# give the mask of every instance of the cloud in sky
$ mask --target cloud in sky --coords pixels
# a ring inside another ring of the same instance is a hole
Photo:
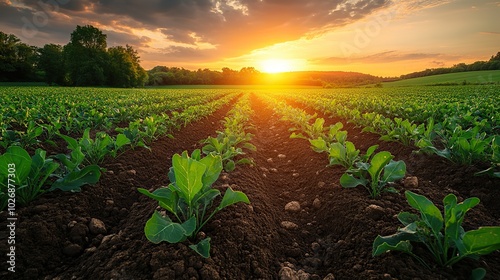
[[[354,63],[387,63],[418,60],[429,59],[433,60],[438,59],[450,60],[459,58],[461,58],[457,56],[437,53],[405,53],[393,50],[364,56],[340,57],[330,57],[317,59],[313,62],[325,64]]]
[[[129,34],[131,41],[136,41],[130,29],[147,30],[163,34],[165,44],[172,46],[196,49],[200,50],[199,43],[204,43],[215,47],[218,51],[211,54],[222,57],[241,55],[255,49],[278,43],[297,39],[309,33],[347,24],[355,21],[391,3],[387,0],[335,0],[331,1],[275,0],[175,0],[163,1],[157,0],[149,1],[129,0],[125,1],[111,0],[85,0],[81,1],[59,0],[42,1],[36,0],[25,0],[11,1],[1,0],[0,5],[0,27],[9,29],[21,37],[29,37],[27,31],[31,22],[38,30],[37,35],[52,34],[59,42],[63,38],[69,38],[69,34],[77,25],[92,24],[106,30],[111,29],[115,31],[115,36],[119,30],[122,36]],[[38,43],[36,38],[28,38]]]
[[[409,59],[435,61],[447,61],[449,57],[439,57],[447,50],[437,49],[429,51],[418,38],[410,38],[409,34],[427,36],[445,26],[452,16],[444,7],[453,11],[460,9],[465,16],[470,14],[471,5],[468,0],[418,0],[414,1],[392,0],[179,0],[78,0],[0,0],[0,31],[14,34],[29,44],[41,46],[47,43],[67,44],[71,33],[77,25],[94,25],[108,35],[108,46],[129,44],[138,50],[146,69],[158,64],[168,65],[175,62],[177,66],[190,68],[220,66],[224,61],[237,65],[237,59],[243,59],[243,63],[252,63],[252,57],[284,53],[283,49],[291,49],[290,54],[295,54],[295,58],[316,62],[328,63],[345,61],[335,44],[342,42],[353,42],[354,32],[352,26],[359,26],[376,14],[385,13],[389,15],[389,20],[396,23],[384,27],[384,32],[397,39],[384,40],[393,44],[380,42],[384,36],[383,32],[376,38],[371,38],[370,46],[361,48],[349,61],[379,63]],[[489,11],[498,10],[498,1],[476,0],[474,11]],[[474,34],[491,36],[499,32],[495,25],[483,24]],[[443,43],[436,43],[440,36],[436,36],[436,42],[428,42],[438,48]],[[440,25],[427,23],[433,21],[437,23],[440,18],[444,18]],[[463,22],[467,21],[478,25],[477,21],[463,18]],[[412,41],[395,42],[399,37]],[[416,18],[414,22],[406,22],[404,18]],[[428,15],[421,11],[436,10]],[[371,56],[386,52],[377,58]],[[239,66],[255,66],[248,64]],[[266,52],[273,49],[273,53]]]

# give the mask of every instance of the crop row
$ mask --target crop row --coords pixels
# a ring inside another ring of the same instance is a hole
[[[376,133],[381,135],[381,140],[390,141],[398,141],[408,146],[413,145],[423,152],[435,154],[458,164],[469,165],[476,164],[489,165],[489,168],[476,174],[488,174],[494,177],[500,177],[500,144],[499,125],[500,109],[497,95],[487,90],[491,88],[475,87],[477,88],[463,87],[457,92],[451,92],[449,88],[443,88],[443,92],[436,93],[437,88],[433,88],[432,94],[425,92],[426,88],[413,88],[406,94],[378,89],[370,89],[369,93],[362,89],[348,89],[332,91],[294,91],[280,96],[292,99],[331,116],[345,119],[359,126],[364,127],[364,131]]]
[[[0,107],[0,145],[5,148],[15,143],[24,147],[36,144],[39,138],[50,141],[59,133],[76,135],[88,128],[107,131],[115,127],[122,127],[135,122],[137,126],[147,126],[152,127],[151,118],[155,124],[154,119],[159,119],[168,126],[175,126],[195,120],[200,116],[207,114],[206,109],[198,110],[202,104],[212,104],[208,107],[227,101],[228,96],[234,97],[234,93],[227,91],[216,92],[212,91],[150,90],[137,89],[121,90],[114,89],[52,88],[40,87],[36,88],[2,87],[0,91],[0,97],[3,101]]]
[[[244,153],[243,148],[255,151],[255,146],[249,143],[253,135],[247,132],[251,127],[249,121],[253,113],[249,101],[249,94],[244,94],[223,119],[224,130],[217,131],[217,137],[209,137],[201,142],[205,144],[201,150],[195,150],[189,155],[187,151],[173,156],[172,165],[168,173],[170,184],[165,187],[161,187],[151,192],[143,188],[139,188],[139,192],[159,202],[159,206],[175,217],[174,221],[168,216],[156,211],[146,223],[144,230],[147,239],[154,243],[166,242],[176,243],[188,240],[193,244],[188,247],[207,259],[210,255],[210,237],[199,237],[198,234],[206,223],[218,212],[226,207],[239,202],[250,203],[248,198],[242,191],[235,191],[230,187],[228,187],[218,207],[211,207],[215,200],[221,193],[218,189],[212,188],[212,184],[216,182],[222,170],[229,172],[233,170],[238,163],[253,163],[249,158],[235,159]]]
[[[86,128],[81,137],[76,139],[70,136],[58,133],[54,134],[67,142],[70,153],[48,156],[45,150],[37,149],[32,157],[23,147],[16,145],[10,145],[6,148],[6,152],[0,156],[0,211],[6,207],[13,208],[15,204],[22,205],[28,204],[42,194],[58,189],[64,191],[80,191],[81,186],[98,183],[101,173],[100,165],[108,156],[116,157],[126,149],[141,146],[145,146],[158,137],[164,135],[176,128],[209,115],[235,98],[236,94],[227,94],[221,98],[205,103],[194,105],[177,114],[176,121],[165,123],[166,118],[156,118],[152,116],[138,122],[133,122],[129,127],[122,130],[118,128],[120,133],[113,137],[104,131],[96,132],[93,139],[90,134],[90,128]]]
[[[407,212],[401,212],[398,216],[398,220],[403,224],[404,228],[399,228],[395,234],[386,236],[377,236],[373,242],[372,251],[373,257],[392,251],[400,251],[410,255],[425,266],[430,268],[428,261],[422,257],[421,253],[413,250],[412,243],[422,243],[432,255],[434,262],[443,267],[452,265],[467,257],[476,258],[482,255],[486,255],[500,249],[500,226],[485,226],[475,230],[465,231],[462,225],[466,213],[475,206],[479,204],[479,199],[473,196],[459,203],[456,196],[452,194],[447,195],[443,200],[444,210],[444,216],[435,204],[424,196],[405,190],[405,195],[410,206],[421,213],[418,215]],[[337,123],[324,128],[324,119],[308,114],[303,110],[288,105],[283,101],[279,101],[269,96],[262,97],[277,114],[283,116],[283,120],[290,121],[295,127],[291,128],[292,133],[291,138],[302,138],[308,140],[313,150],[328,153],[330,165],[341,165],[348,169],[340,179],[341,187],[350,188],[362,185],[368,190],[373,198],[379,197],[382,192],[398,192],[390,184],[405,177],[406,167],[404,161],[393,161],[393,156],[387,151],[375,153],[376,145],[368,148],[365,155],[361,155],[352,142],[347,141],[347,132],[342,130],[342,123]],[[486,274],[485,268],[477,268],[472,271],[471,279],[482,279]]]
[[[348,132],[342,130],[343,126],[341,122],[328,126],[324,126],[325,120],[322,118],[316,118],[316,115],[309,115],[304,110],[295,108],[286,104],[284,101],[278,102],[267,96],[266,100],[271,108],[286,121],[290,121],[295,127],[289,129],[293,132],[290,138],[300,138],[309,141],[312,149],[319,153],[327,153],[330,165],[342,165],[346,170],[345,174],[340,178],[341,185],[346,188],[352,188],[361,185],[367,189],[371,197],[376,198],[380,196],[382,192],[398,192],[395,188],[391,186],[392,183],[403,178],[406,172],[406,164],[402,161],[393,161],[394,156],[390,152],[386,151],[379,152],[375,154],[378,145],[370,146],[364,155],[360,155],[360,150],[356,148],[354,144],[347,140]]]

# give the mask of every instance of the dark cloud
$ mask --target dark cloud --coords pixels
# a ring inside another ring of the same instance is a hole
[[[497,32],[488,31],[484,32],[480,32],[481,35],[500,35],[500,32]]]
[[[336,57],[320,58],[312,61],[316,63],[324,64],[333,63],[331,64],[346,63],[386,63],[404,61],[408,61],[425,60],[434,59],[433,63],[438,61],[436,59],[452,60],[450,59],[457,59],[460,57],[451,55],[436,53],[405,53],[394,51],[388,51],[384,52],[373,54],[367,56],[349,57]]]
[[[147,46],[147,44],[151,42],[151,38],[144,36],[140,37],[132,35],[128,33],[112,31],[105,31],[107,32],[103,32],[107,35],[107,43],[108,47],[129,45],[138,48]]]
[[[445,62],[441,61],[432,61],[431,64],[436,66],[439,67],[443,67],[447,64]]]
[[[215,60],[224,57],[232,57],[241,55],[255,49],[286,41],[297,39],[306,35],[315,36],[327,30],[351,23],[391,4],[391,0],[333,0],[329,1],[319,0],[265,0],[261,1],[253,0],[153,0],[149,1],[129,0],[85,0],[81,1],[59,0],[19,0],[14,3],[23,4],[31,9],[15,8],[1,1],[1,10],[0,29],[8,28],[18,33],[22,30],[23,23],[20,18],[31,18],[37,13],[44,13],[49,16],[48,23],[40,28],[42,34],[50,34],[54,37],[60,37],[63,31],[67,39],[76,25],[93,24],[98,23],[99,28],[108,27],[118,31],[113,32],[105,31],[113,42],[109,45],[128,43],[132,45],[143,46],[144,42],[140,41],[140,37],[131,34],[127,28],[140,28],[148,30],[161,30],[167,39],[184,44],[186,48],[191,47],[192,51],[182,51],[181,54],[192,55],[199,52],[204,56],[209,52]],[[217,50],[200,50],[197,45],[200,41],[216,46]],[[39,37],[32,41],[40,41]]]

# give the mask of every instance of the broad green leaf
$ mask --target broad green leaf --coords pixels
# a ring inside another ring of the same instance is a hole
[[[466,213],[480,202],[478,198],[473,197],[469,198],[458,204],[457,203],[457,199],[455,195],[449,194],[443,199],[445,216],[445,235],[451,240],[455,242],[459,239],[463,232],[462,223],[464,219]]]
[[[291,134],[290,137],[292,139],[309,139],[306,137],[301,133],[296,134],[295,132]]]
[[[247,143],[244,143],[242,147],[251,151],[255,151],[257,150],[256,146],[250,143],[246,142]]]
[[[192,234],[196,225],[196,221],[195,217],[191,217],[189,220],[182,224],[176,223],[171,221],[169,217],[164,217],[156,211],[153,215],[147,222],[144,229],[146,237],[150,241],[157,244],[163,241],[166,241],[170,243],[177,243],[185,240],[188,236]]]
[[[198,161],[175,154],[172,159],[173,163],[173,168],[175,176],[175,182],[174,187],[178,192],[179,196],[185,199],[186,203],[190,206],[192,205],[192,201],[196,194],[202,189],[203,185],[202,179],[204,174],[206,170],[206,166]]]
[[[349,174],[346,173],[341,176],[340,181],[342,187],[347,188],[353,188],[358,186],[359,185],[367,186],[368,182],[366,179],[362,178],[356,178],[353,176]]]
[[[372,255],[373,257],[378,256],[388,251],[400,251],[408,253],[412,252],[412,246],[410,242],[404,237],[408,234],[398,233],[397,234],[390,236],[383,237],[379,235],[375,240],[373,244]]]
[[[195,149],[191,154],[191,158],[196,160],[199,161],[200,161],[201,157],[201,151],[199,149]]]
[[[391,161],[393,157],[390,152],[386,151],[382,151],[374,155],[371,161],[370,162],[370,166],[368,169],[368,171],[371,176],[372,180],[372,184],[376,183],[377,186],[380,178],[380,175],[386,165]]]
[[[194,245],[193,245],[188,246],[200,255],[205,258],[209,258],[210,256],[210,237],[207,237],[199,242],[198,244]]]
[[[53,183],[49,191],[52,191],[56,189],[59,189],[63,191],[68,191],[79,192],[82,186],[86,185],[90,185],[94,184],[98,182],[101,176],[100,167],[96,165],[87,166],[81,170],[76,170],[68,174],[64,177],[59,179]]]
[[[217,209],[220,210],[226,207],[239,202],[243,202],[249,204],[250,204],[250,202],[247,196],[243,192],[239,191],[234,191],[229,187],[227,189],[221,202]]]
[[[406,212],[400,212],[397,217],[400,222],[405,226],[407,226],[419,220],[419,216],[412,213]]]
[[[210,206],[215,198],[220,195],[220,191],[216,189],[211,189],[201,194],[194,199],[194,204],[200,204],[205,206],[203,207],[207,207]]]
[[[224,170],[228,172],[230,172],[234,170],[236,166],[235,167],[235,162],[232,160],[227,160],[225,164],[224,165]]]
[[[500,227],[480,227],[479,229],[466,232],[463,236],[462,240],[462,244],[457,244],[458,249],[462,255],[484,255],[500,249]]]
[[[345,144],[346,153],[351,155],[353,156],[357,156],[359,154],[359,150],[356,149],[354,144],[352,142],[348,141],[346,141]]]
[[[236,162],[237,166],[239,164],[247,164],[252,165],[255,163],[251,160],[253,159],[246,158],[242,158],[240,159]]]
[[[347,138],[347,131],[338,131],[335,136],[335,139],[340,143],[345,143]]]
[[[440,232],[443,227],[443,218],[441,213],[437,207],[428,199],[424,196],[416,194],[410,191],[406,191],[405,195],[409,204],[415,209],[420,211],[422,219],[432,230],[436,234]]]
[[[329,160],[331,165],[335,165],[338,164],[342,165],[345,161],[346,151],[344,146],[340,143],[332,143],[329,150]]]
[[[367,159],[370,158],[375,151],[378,147],[378,145],[372,145],[374,146],[370,146],[366,152],[365,156]]]
[[[222,164],[222,160],[220,156],[217,156],[210,154],[198,161],[201,163],[205,165],[206,166],[206,170],[203,175],[202,182],[204,186],[211,186],[218,178],[223,168]]]
[[[58,135],[65,140],[68,144],[68,148],[71,150],[76,150],[79,146],[78,141],[75,139],[69,136],[61,134]]]
[[[318,153],[324,152],[328,150],[328,148],[327,144],[325,140],[321,138],[317,138],[319,139],[310,139],[309,141],[312,147],[312,149],[316,152],[320,152]]]
[[[30,172],[32,163],[32,159],[26,150],[18,146],[10,146],[6,151],[0,158],[0,178],[1,180],[0,185],[7,185],[8,181],[8,169],[9,165],[13,164],[15,165],[14,169],[15,179],[14,177],[15,182],[14,185],[19,186],[22,184],[24,184]]]
[[[147,190],[142,188],[138,188],[138,191],[143,194],[158,201],[160,204],[160,206],[174,214],[177,214],[177,211],[178,197],[177,193],[171,190],[170,188],[163,187],[156,190],[152,193]]]
[[[473,270],[471,274],[471,280],[483,280],[486,275],[486,270],[483,268],[477,268]]]
[[[115,144],[117,149],[119,149],[124,146],[130,144],[131,142],[129,138],[123,134],[118,134],[116,138]]]
[[[404,161],[391,161],[385,166],[382,181],[387,182],[393,182],[401,179],[405,177],[406,171],[406,165]]]

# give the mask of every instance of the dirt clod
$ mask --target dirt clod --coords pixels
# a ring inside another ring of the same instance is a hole
[[[106,234],[107,231],[104,222],[98,219],[94,218],[92,218],[89,223],[89,226],[88,226],[91,233],[95,235],[102,234]]]
[[[292,222],[288,221],[284,221],[282,222],[281,223],[281,227],[283,227],[285,229],[289,230],[293,230],[298,229],[298,225]]]
[[[297,201],[291,201],[285,205],[285,211],[292,212],[299,212],[301,210],[301,206],[299,202]]]

